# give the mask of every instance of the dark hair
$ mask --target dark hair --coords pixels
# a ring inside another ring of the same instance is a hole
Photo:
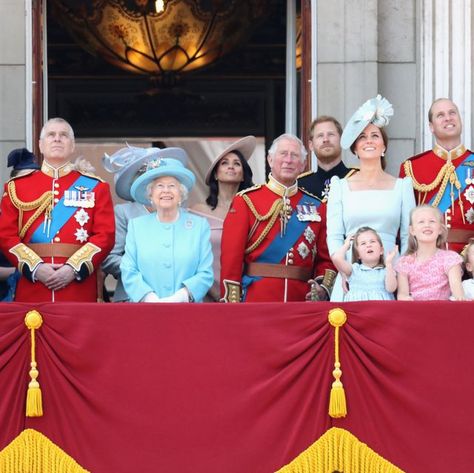
[[[388,148],[388,136],[386,132],[383,127],[378,127],[381,133],[385,147],[385,154]],[[359,137],[357,137],[355,141],[351,144],[350,148],[351,152],[355,155],[355,147]],[[385,156],[381,156],[381,165],[383,170],[385,170],[386,166],[386,161]]]
[[[331,116],[327,115],[322,115],[313,120],[312,122],[309,129],[309,135],[310,139],[312,139],[314,135],[314,128],[318,125],[322,123],[331,122],[334,124],[338,132],[340,138],[342,135],[343,130],[341,125],[338,120]]]
[[[219,185],[216,179],[215,174],[216,169],[222,159],[222,157],[215,165],[212,170],[210,174],[209,181],[209,195],[206,200],[206,202],[211,208],[213,210],[217,207],[218,201],[218,197]],[[253,173],[247,161],[239,150],[233,150],[228,152],[237,155],[242,165],[243,175],[243,181],[239,185],[238,192],[252,186],[253,184],[252,177],[253,179]]]

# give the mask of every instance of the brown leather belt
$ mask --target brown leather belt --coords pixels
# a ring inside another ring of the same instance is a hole
[[[63,257],[68,258],[81,248],[81,245],[76,244],[64,243],[31,243],[27,245],[27,246],[42,258],[47,257]]]
[[[470,238],[474,238],[474,230],[453,229],[449,229],[448,232],[448,243],[462,243],[466,244],[468,243]]]
[[[304,281],[306,281],[312,277],[312,273],[311,268],[287,265],[266,263],[247,263],[245,270],[245,274],[249,276],[265,277],[269,277],[287,279],[294,279]]]

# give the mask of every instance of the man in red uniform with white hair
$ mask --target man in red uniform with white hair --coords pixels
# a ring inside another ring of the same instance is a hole
[[[400,177],[408,176],[412,178],[418,204],[426,203],[438,208],[445,214],[445,221],[448,228],[448,248],[460,252],[474,235],[474,178],[473,174],[474,156],[461,142],[462,124],[457,106],[450,99],[441,98],[434,101],[430,108],[428,115],[430,129],[435,139],[435,143],[433,149],[426,151],[407,160],[400,166]]]
[[[7,181],[1,204],[0,231],[0,247],[11,263],[18,267],[21,274],[17,287],[15,300],[29,302],[52,301],[72,301],[95,302],[98,297],[96,270],[113,247],[115,227],[113,209],[109,186],[96,176],[76,169],[70,161],[74,148],[74,133],[69,123],[59,117],[47,121],[41,132],[39,144],[44,160],[40,170],[32,170],[29,174]]]
[[[335,275],[334,267],[329,257],[326,241],[326,206],[316,197],[297,187],[297,178],[304,168],[307,153],[301,141],[294,135],[284,134],[275,139],[268,153],[268,161],[271,171],[268,182],[263,186],[256,186],[238,193],[233,201],[224,223],[221,250],[221,277],[223,302],[272,302],[303,301],[310,290],[309,280],[316,280],[311,291],[315,299],[327,300]]]

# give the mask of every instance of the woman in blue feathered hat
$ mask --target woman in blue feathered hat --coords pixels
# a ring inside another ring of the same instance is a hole
[[[209,225],[206,219],[189,213],[182,206],[195,182],[195,176],[185,165],[188,158],[176,155],[176,160],[170,157],[153,160],[147,163],[147,171],[136,179],[131,187],[131,195],[134,200],[144,205],[152,206],[156,212],[130,220],[126,237],[125,252],[120,265],[124,287],[132,302],[197,302],[201,301],[213,283],[212,256]]]
[[[399,179],[385,172],[385,156],[388,144],[388,138],[384,128],[388,124],[393,113],[392,105],[384,98],[378,95],[363,104],[348,121],[341,137],[341,146],[345,149],[350,149],[359,158],[360,170],[347,178],[332,177],[328,201],[327,214],[327,236],[328,248],[331,256],[343,246],[346,237],[355,233],[360,227],[368,226],[374,229],[380,236],[386,253],[394,249],[398,233],[400,233],[401,252],[405,251],[408,237],[409,215],[410,211],[415,205],[412,183],[410,178]],[[331,300],[338,301],[343,300],[345,286],[339,276],[335,283]],[[345,258],[350,262],[350,250]]]

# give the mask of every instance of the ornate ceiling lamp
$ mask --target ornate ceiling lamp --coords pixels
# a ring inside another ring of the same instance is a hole
[[[79,44],[93,54],[98,54],[111,63],[125,70],[136,73],[154,76],[162,76],[168,73],[174,74],[192,71],[208,65],[245,41],[260,19],[264,17],[268,0],[51,0],[56,18],[73,36]]]

